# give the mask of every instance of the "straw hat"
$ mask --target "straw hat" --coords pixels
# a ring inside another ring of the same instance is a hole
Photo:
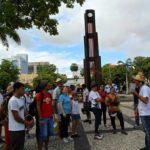
[[[59,78],[57,78],[56,83],[63,81]]]
[[[7,92],[8,94],[13,92],[14,90],[13,85],[9,85],[7,88]]]
[[[133,79],[139,81],[143,82],[145,79],[143,72],[139,72],[136,76],[133,76]]]

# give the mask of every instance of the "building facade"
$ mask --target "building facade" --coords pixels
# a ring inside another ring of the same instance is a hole
[[[18,68],[21,74],[28,74],[28,55],[26,54],[16,54],[18,55],[14,56],[10,59],[9,59],[13,64],[15,66]]]

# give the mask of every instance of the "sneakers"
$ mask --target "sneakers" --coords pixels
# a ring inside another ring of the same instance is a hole
[[[144,147],[139,150],[148,150],[146,149],[148,148]]]
[[[84,119],[84,123],[89,122],[89,120],[87,118],[85,121]]]
[[[125,130],[122,130],[121,133],[125,135],[129,135],[128,134]]]
[[[69,143],[68,139],[67,138],[63,138],[63,140],[62,140],[65,144]]]
[[[73,140],[73,138],[69,136],[67,139],[68,139],[68,141],[72,142]]]
[[[94,139],[98,140],[102,140],[103,139],[103,135],[96,135],[95,134]]]

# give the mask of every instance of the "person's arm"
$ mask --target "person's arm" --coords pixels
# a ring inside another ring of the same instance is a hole
[[[37,110],[39,118],[40,119],[42,119],[41,110],[41,102],[39,101],[37,101]]]
[[[37,110],[39,118],[40,119],[42,119],[41,106],[41,101],[42,97],[41,93],[37,93],[36,96]]]
[[[63,105],[63,101],[59,101],[61,102],[59,103],[61,111],[64,117],[66,116],[66,115],[64,111]]]
[[[14,110],[11,110],[15,120],[20,123],[24,124],[26,126],[30,126],[31,125],[33,121],[27,121],[23,119],[19,116],[18,111]]]
[[[133,95],[136,95],[139,99],[141,101],[146,104],[148,103],[148,96],[146,95],[148,95],[145,91],[144,95],[146,96],[141,96],[135,91],[131,93],[133,93]]]

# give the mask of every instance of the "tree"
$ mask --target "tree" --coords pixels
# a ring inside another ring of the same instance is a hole
[[[75,82],[76,83],[78,79],[77,73],[78,69],[78,65],[76,63],[72,63],[70,67],[71,72],[72,70],[74,80]]]
[[[64,82],[68,81],[67,80],[67,76],[64,74],[62,74],[56,73],[56,66],[53,64],[46,64],[48,65],[44,65],[38,66],[37,71],[38,75],[35,79],[34,77],[33,84],[33,85],[37,85],[37,83],[38,83],[42,80],[47,80],[52,84],[54,84],[57,78],[63,79],[61,80]]]
[[[17,67],[14,66],[13,63],[7,60],[3,60],[0,66],[0,85],[3,90],[5,90],[8,85],[10,82],[14,82],[18,80],[19,70],[18,71]]]
[[[84,70],[85,69],[81,68],[80,73],[80,74],[83,78],[84,74]]]
[[[8,47],[9,46],[7,36],[13,39],[20,44],[20,40],[19,36],[16,31],[19,29],[24,29],[24,30],[32,28],[34,26],[38,28],[39,29],[43,29],[46,33],[47,31],[50,35],[54,35],[58,34],[57,28],[58,22],[53,16],[59,13],[59,9],[63,3],[69,8],[73,8],[75,2],[80,4],[81,6],[85,0],[0,0],[0,38],[3,44]]]
[[[144,57],[138,56],[140,57],[135,57],[133,63],[135,67],[134,74],[135,74],[140,71],[142,71],[147,79],[149,80],[150,78],[150,57]]]
[[[124,62],[122,61],[118,61],[118,64],[121,65],[125,66],[126,70],[126,94],[130,93],[129,92],[129,88],[128,79],[129,81],[128,77],[128,73],[133,66],[132,60],[129,58]]]

